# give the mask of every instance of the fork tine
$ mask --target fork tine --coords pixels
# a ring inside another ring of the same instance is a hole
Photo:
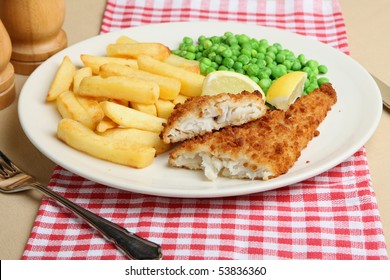
[[[5,178],[8,178],[13,176],[16,174],[21,172],[21,171],[0,149],[0,175]]]

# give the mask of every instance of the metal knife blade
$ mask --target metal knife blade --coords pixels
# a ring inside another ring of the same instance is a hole
[[[389,110],[390,108],[390,86],[386,84],[379,79],[372,75],[372,76],[377,84],[380,90],[382,97],[383,103]]]

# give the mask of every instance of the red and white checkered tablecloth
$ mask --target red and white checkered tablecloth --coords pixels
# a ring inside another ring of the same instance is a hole
[[[308,180],[277,190],[235,197],[206,199],[190,199],[158,197],[123,191],[107,187],[85,179],[57,166],[48,186],[73,201],[105,218],[121,225],[127,229],[162,245],[164,259],[388,259],[382,227],[370,176],[364,146],[359,151],[342,163],[328,171]],[[102,23],[101,32],[107,32],[128,27],[153,23],[179,21],[206,21],[210,20],[242,22],[275,27],[310,36],[348,53],[348,46],[346,32],[338,1],[324,0],[309,1],[205,0],[135,1],[125,0],[108,0]],[[125,259],[124,255],[87,225],[49,199],[43,199],[30,237],[22,259]]]

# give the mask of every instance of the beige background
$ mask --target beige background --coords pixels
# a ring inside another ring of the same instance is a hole
[[[390,1],[386,0],[367,1],[363,0],[340,0],[342,10],[346,23],[351,55],[369,71],[390,85],[390,39],[388,35],[390,24],[390,18],[387,14],[390,10]],[[8,195],[0,194],[0,259],[20,259],[32,227],[39,206],[41,195],[36,192],[29,191],[23,193]],[[17,100],[11,106],[0,111],[0,149],[8,155],[16,164],[38,178],[44,183],[48,182],[55,164],[44,157],[29,141],[24,134],[18,121],[17,112]],[[387,242],[388,252],[390,252],[390,184],[389,180],[390,167],[387,163],[390,159],[390,112],[384,109],[379,126],[372,138],[367,142],[366,147],[372,178]],[[68,44],[70,45],[98,34],[105,5],[105,1],[101,0],[66,0],[66,15],[63,27],[68,37]],[[16,90],[18,94],[27,77],[16,75]]]

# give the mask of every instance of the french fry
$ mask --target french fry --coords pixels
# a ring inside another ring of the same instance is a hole
[[[115,63],[119,64],[126,65],[133,68],[138,68],[137,61],[134,59],[119,58],[115,57],[98,56],[92,55],[83,54],[79,56],[82,62],[83,62],[84,66],[91,67],[92,71],[95,75],[99,74],[99,69],[101,65],[108,63]]]
[[[54,101],[62,92],[70,90],[72,84],[75,71],[75,66],[68,56],[64,56],[63,60],[62,61],[50,86],[46,99],[46,101]]]
[[[160,89],[160,94],[159,96],[161,99],[172,100],[179,94],[181,85],[179,80],[172,78],[155,74],[140,70],[131,68],[126,66],[113,63],[109,63],[101,66],[99,71],[99,75],[103,77],[116,76],[125,76],[138,78],[153,81],[157,83]]]
[[[129,105],[129,101],[122,99],[109,99],[108,101],[114,102],[114,103],[128,107]],[[104,101],[106,100],[102,100],[99,102]]]
[[[90,129],[94,129],[96,124],[95,123],[87,111],[78,101],[76,97],[73,92],[69,91],[65,91],[59,95],[56,100],[57,109],[63,118],[69,118],[77,121],[81,123]]]
[[[179,56],[171,53],[171,55],[163,62],[165,62],[174,66],[176,66],[185,69],[185,70],[199,74],[200,74],[200,66],[198,61],[193,60],[189,60]]]
[[[57,137],[71,147],[100,159],[137,168],[142,168],[151,164],[155,156],[169,150],[171,146],[163,143],[160,137],[161,132],[176,104],[185,102],[187,98],[201,94],[204,76],[200,74],[199,62],[188,60],[173,54],[168,47],[160,43],[153,43],[140,42],[124,35],[116,39],[115,43],[106,46],[106,56],[83,54],[79,55],[84,66],[77,69],[68,56],[64,56],[63,60],[58,68],[45,100],[50,101],[56,100],[56,106],[62,117],[57,128]]]
[[[179,103],[183,103],[190,97],[185,96],[181,94],[179,94],[173,101],[173,102],[175,105]]]
[[[76,95],[75,96],[77,100],[86,111],[87,111],[91,118],[93,123],[92,129],[96,129],[96,126],[101,122],[104,117],[104,113],[97,100],[88,97],[84,97]]]
[[[118,44],[124,44],[133,43],[137,43],[139,42],[125,35],[123,35],[121,36],[117,39],[115,43]]]
[[[100,134],[101,136],[109,137],[120,140],[129,141],[133,143],[137,143],[137,144],[155,148],[156,150],[156,155],[161,154],[167,151],[171,146],[168,144],[164,144],[160,137],[158,133],[147,131],[131,128],[115,128],[106,131]]]
[[[137,168],[143,168],[148,166],[153,162],[156,151],[154,148],[143,146],[132,143],[129,141],[119,140],[98,135],[88,128],[76,121],[69,119],[63,119],[58,123],[57,134],[58,138],[70,146],[80,151],[101,159],[120,164]]]
[[[150,115],[157,116],[157,110],[155,104],[144,104],[136,103],[132,102],[130,107],[136,110]]]
[[[97,132],[105,132],[107,130],[118,127],[118,124],[113,121],[109,118],[105,116],[101,121],[97,124],[96,129]]]
[[[166,100],[158,99],[155,104],[156,106],[157,112],[157,116],[161,118],[168,119],[174,109],[175,104],[173,104],[173,102]]]
[[[73,80],[73,92],[76,93],[78,92],[79,85],[81,81],[84,77],[92,76],[92,69],[89,67],[82,67],[84,68],[77,69],[75,72]]]
[[[105,78],[98,76],[94,76],[90,77],[86,77],[81,81],[78,94],[82,96],[97,97],[103,97],[115,99],[121,99],[133,102],[148,104],[154,104],[159,97],[159,88],[156,82],[135,78],[122,76],[113,76]]]
[[[194,73],[183,69],[179,67],[154,59],[151,56],[142,55],[137,59],[139,69],[156,74],[165,76],[177,79],[181,82],[181,94],[192,97],[193,96],[200,96],[202,89],[202,85],[205,77],[199,74]]]
[[[161,118],[144,113],[131,108],[127,107],[108,101],[104,101],[100,103],[100,104],[106,116],[115,122],[122,126],[132,128],[160,133],[163,128],[163,124],[167,121]]]
[[[189,71],[200,74],[200,69],[199,62],[194,60],[189,60],[179,56],[171,53],[164,61],[165,62],[181,68],[183,68]],[[121,35],[116,41],[116,44],[126,44],[137,43],[139,42],[125,35]]]
[[[152,57],[155,59],[162,61],[168,58],[171,53],[170,49],[166,46],[160,43],[122,43],[120,44],[109,44],[106,49],[107,56],[111,57],[130,58],[135,59],[142,55],[147,55]]]

